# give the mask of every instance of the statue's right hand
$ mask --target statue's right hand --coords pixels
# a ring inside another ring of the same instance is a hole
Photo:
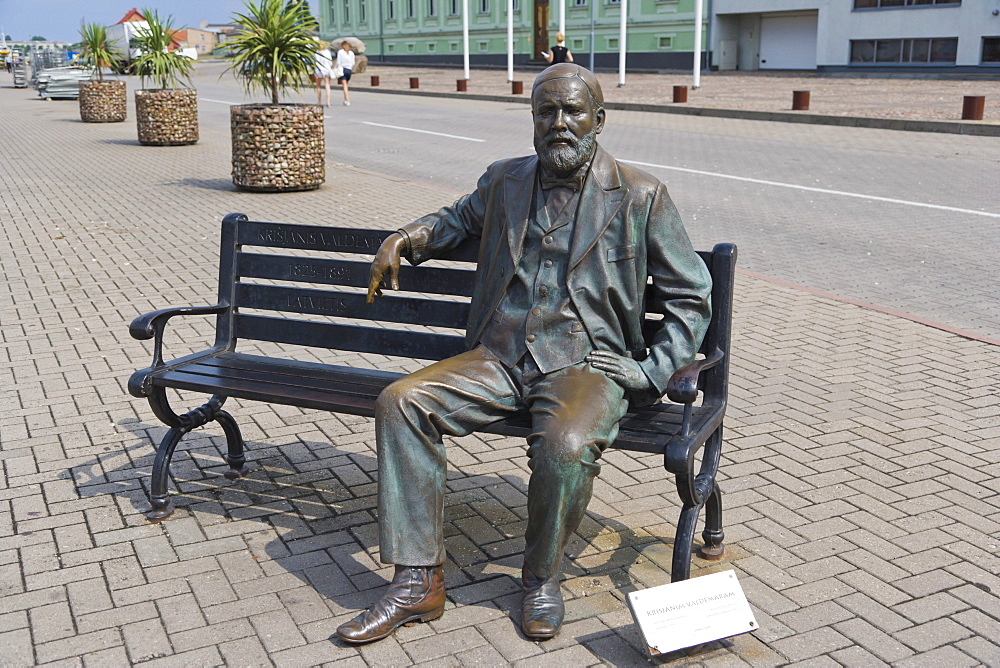
[[[390,273],[388,287],[395,290],[399,289],[398,277],[402,250],[406,241],[400,233],[394,233],[385,239],[378,250],[371,265],[369,286],[366,303],[373,303],[375,296],[381,296],[381,289],[386,273]]]

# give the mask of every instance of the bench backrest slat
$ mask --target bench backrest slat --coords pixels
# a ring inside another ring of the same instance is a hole
[[[350,319],[357,319],[446,328],[464,329],[468,319],[469,304],[464,302],[443,301],[384,295],[368,305],[365,293],[241,283],[236,290],[236,304],[242,309],[251,309],[331,316]]]
[[[445,359],[465,351],[464,337],[460,336],[422,332],[298,320],[276,317],[241,314],[235,314],[234,330],[237,338],[339,350],[362,353],[372,353],[431,360]]]
[[[313,257],[302,257],[252,253],[241,251],[237,255],[237,274],[242,278],[251,278],[346,286],[360,288],[368,288],[371,261],[344,260]],[[420,285],[420,292],[471,297],[472,291],[469,270],[432,267],[413,267],[405,265],[400,267],[400,281],[403,286]]]

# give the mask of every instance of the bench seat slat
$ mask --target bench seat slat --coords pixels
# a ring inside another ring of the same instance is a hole
[[[459,354],[465,350],[464,338],[459,336],[329,323],[292,320],[276,317],[236,314],[235,319],[235,338],[342,350],[352,352],[381,354],[432,360],[440,360]]]
[[[458,329],[463,329],[467,323],[469,307],[467,303],[385,295],[371,303],[367,303],[365,293],[242,283],[237,285],[236,306],[241,308],[332,316],[347,318]]]

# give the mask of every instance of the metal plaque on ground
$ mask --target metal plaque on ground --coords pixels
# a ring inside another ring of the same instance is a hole
[[[632,613],[643,635],[650,655],[654,656],[740,634],[757,630],[758,625],[734,571],[730,570],[630,593],[628,599]]]

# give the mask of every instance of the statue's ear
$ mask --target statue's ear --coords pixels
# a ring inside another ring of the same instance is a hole
[[[603,107],[597,111],[595,115],[596,119],[595,126],[595,132],[598,134],[602,132],[606,119],[606,113]]]

